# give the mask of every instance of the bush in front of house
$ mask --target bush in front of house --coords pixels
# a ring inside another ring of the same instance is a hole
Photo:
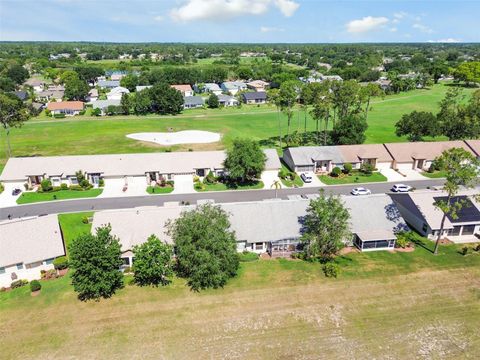
[[[68,190],[68,185],[66,183],[62,183],[60,187],[61,190]]]
[[[470,247],[465,246],[461,249],[460,253],[464,256],[466,256],[468,254],[469,248]]]
[[[371,175],[375,169],[374,166],[368,163],[362,163],[360,171],[362,172],[366,175]]]
[[[82,222],[83,224],[87,224],[89,223],[89,219],[88,216],[84,216],[83,218],[82,216]]]
[[[350,174],[353,169],[353,167],[351,163],[345,163],[343,167],[343,172],[346,174]]]
[[[37,280],[32,280],[30,283],[30,288],[31,292],[33,292],[40,291],[41,289],[41,285],[39,281]]]
[[[59,113],[61,114],[54,114],[53,117],[58,119],[65,118],[65,114],[63,113]]]
[[[53,187],[51,181],[49,179],[45,179],[41,181],[41,190],[44,192],[48,192],[53,190]]]
[[[204,181],[205,184],[213,184],[217,183],[218,179],[213,173],[214,172],[210,171],[205,178]]]
[[[1,182],[0,185],[0,195],[4,190],[4,186]]]
[[[102,177],[99,181],[99,185],[97,186],[102,187],[104,187],[104,183],[105,185],[104,180]]]
[[[332,177],[336,177],[340,176],[340,175],[342,172],[340,168],[338,167],[336,167],[332,169],[331,175]]]
[[[331,277],[336,278],[340,272],[340,268],[338,264],[335,263],[330,261],[330,262],[325,263],[322,267],[322,269],[326,277]]]
[[[255,261],[259,259],[259,255],[257,253],[251,252],[245,250],[241,253],[239,255],[239,261],[242,262],[250,262]]]
[[[10,287],[13,289],[17,288],[22,287],[28,284],[28,280],[20,279],[18,280],[16,280],[11,283]]]
[[[58,258],[54,259],[53,264],[55,269],[60,270],[66,269],[68,266],[68,260],[65,255],[60,257],[56,257]]]

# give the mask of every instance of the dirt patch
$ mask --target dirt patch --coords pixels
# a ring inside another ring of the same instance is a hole
[[[346,247],[345,247],[340,250],[339,255],[344,255],[352,253],[358,253],[359,251],[356,247],[350,246]]]
[[[400,248],[395,248],[394,252],[402,252],[409,253],[414,251],[415,249],[415,247],[411,246],[409,247],[404,248],[398,247]]]
[[[41,290],[37,290],[39,291],[35,291],[31,292],[31,296],[34,297],[38,296],[39,294],[40,296]]]

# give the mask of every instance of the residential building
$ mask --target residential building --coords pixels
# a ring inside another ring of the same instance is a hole
[[[146,89],[148,89],[152,87],[152,85],[143,85],[139,86],[136,86],[136,92],[140,92]]]
[[[52,90],[43,90],[45,91],[37,92],[35,98],[39,101],[47,102],[54,101],[58,101],[56,102],[62,101],[62,100],[64,96],[64,91],[60,90],[56,91]]]
[[[480,160],[480,140],[466,140],[465,142],[477,158],[478,159]]]
[[[47,108],[50,112],[51,112],[52,116],[56,114],[64,114],[67,116],[72,116],[77,115],[82,111],[84,110],[84,103],[80,101],[62,101],[58,102],[52,102],[48,103]]]
[[[214,83],[205,83],[203,87],[203,91],[209,93],[214,94],[218,96],[218,95],[222,94],[222,90],[218,84]]]
[[[184,109],[190,109],[203,107],[204,103],[204,101],[202,97],[200,96],[185,96],[184,99]]]
[[[110,106],[120,106],[121,102],[121,100],[116,99],[114,100],[97,100],[90,103],[91,104],[93,109],[100,109],[101,113],[99,114],[102,116],[106,115],[107,109]]]
[[[181,92],[184,97],[190,97],[194,95],[194,93],[192,87],[188,84],[182,84],[178,85],[171,85],[171,87]]]
[[[109,92],[106,94],[108,100],[121,100],[122,96],[125,94],[129,94],[130,92],[127,88],[119,86],[114,88]]]
[[[239,102],[235,97],[229,95],[220,94],[218,97],[220,106],[230,107],[231,106],[238,106]]]
[[[231,95],[236,95],[239,91],[243,91],[247,89],[247,87],[245,83],[241,81],[226,81],[228,82],[223,82],[220,87],[223,91],[224,92]]]
[[[391,89],[391,80],[385,79],[380,79],[374,82],[374,83],[378,84],[382,90],[387,91]]]
[[[386,149],[384,145],[380,144],[360,144],[358,145],[343,145],[337,146],[342,156],[343,164],[348,163],[352,164],[354,169],[360,169],[362,164],[370,164],[375,169],[379,169],[379,170],[391,168],[393,159]]]
[[[89,102],[93,102],[98,100],[99,94],[97,89],[95,88],[93,88],[89,90],[86,100]]]
[[[244,103],[247,104],[265,104],[267,100],[267,96],[266,92],[247,92],[242,94],[242,98]]]
[[[53,269],[53,260],[57,257],[65,255],[65,250],[61,232],[56,214],[44,216],[11,220],[0,222],[0,287],[9,287],[13,281],[24,279],[29,281],[41,278],[41,271]]]
[[[40,79],[36,78],[30,78],[23,84],[32,87],[35,93],[39,93],[39,92],[43,91],[46,84],[46,82]]]
[[[120,81],[118,80],[98,80],[97,84],[96,85],[101,88],[112,89],[120,86]]]
[[[444,212],[434,205],[447,200],[447,193],[442,191],[435,191],[428,190],[424,191],[417,191],[410,193],[391,195],[402,216],[408,224],[420,234],[432,240],[436,240],[439,234]],[[452,198],[452,203],[461,201],[462,205],[462,209],[458,211],[455,217],[447,214],[444,225],[444,230],[440,237],[453,242],[458,243],[478,242],[480,238],[480,205],[472,195],[478,194],[479,188],[474,190],[462,191],[459,195]]]
[[[260,92],[265,92],[267,89],[269,85],[269,83],[262,80],[256,80],[249,82],[246,84],[248,89],[255,90],[253,91]]]
[[[29,97],[28,92],[24,91],[17,91],[13,92],[13,94],[22,101],[26,101]]]

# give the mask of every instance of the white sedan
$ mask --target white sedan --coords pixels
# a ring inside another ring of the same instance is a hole
[[[403,193],[404,192],[408,192],[412,190],[412,187],[408,185],[402,184],[395,184],[392,188],[391,190],[394,192],[399,192]]]
[[[368,189],[362,187],[359,187],[352,189],[351,194],[356,196],[363,195],[370,195],[371,193],[372,192]]]

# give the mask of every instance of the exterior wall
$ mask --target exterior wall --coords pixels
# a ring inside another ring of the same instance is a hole
[[[58,110],[52,110],[51,112],[52,116],[56,114],[65,114],[65,116],[72,116],[79,115],[80,111],[76,110],[65,109],[62,109]]]
[[[392,167],[392,162],[377,162],[377,165],[376,166],[378,170],[387,169],[393,168]]]
[[[402,163],[398,163],[398,162],[394,164],[394,168],[398,170],[412,170],[414,167],[414,163],[412,159],[412,162]]]
[[[419,233],[424,236],[430,237],[432,230],[430,227],[423,218],[420,218],[415,215],[408,210],[400,204],[396,202],[395,203],[395,204],[400,212],[405,221]]]
[[[33,268],[27,269],[25,264],[22,263],[23,269],[17,269],[17,265],[11,265],[4,268],[5,273],[0,274],[0,287],[9,287],[12,282],[16,280],[24,279],[29,281],[41,278],[41,270],[50,270],[54,268],[52,263],[53,259],[49,259],[47,260],[41,261],[39,265]],[[16,273],[16,279],[12,281],[12,273]]]
[[[395,247],[396,240],[392,239],[379,240],[369,241],[363,241],[357,236],[356,237],[355,235],[354,244],[360,251],[365,252],[373,251],[388,250],[393,250]],[[379,244],[379,242],[383,242],[382,243],[382,244]],[[387,243],[383,244],[385,242]]]

